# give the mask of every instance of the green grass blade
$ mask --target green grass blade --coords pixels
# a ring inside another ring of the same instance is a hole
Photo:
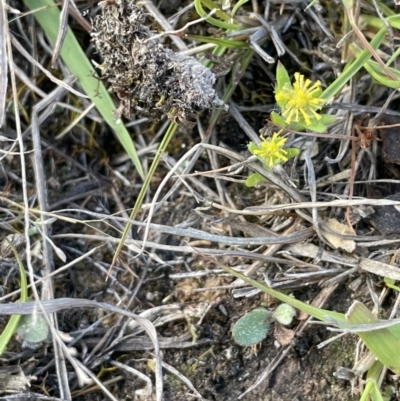
[[[226,30],[238,30],[243,29],[241,25],[225,22],[230,19],[231,19],[229,15],[215,6],[213,2],[209,0],[203,0],[206,6],[211,10],[217,9],[216,14],[221,19],[217,19],[212,17],[207,17],[208,13],[203,9],[201,0],[195,0],[194,3],[196,11],[200,17],[205,18],[207,22],[213,25]]]
[[[388,62],[386,66],[391,73],[391,74],[395,76],[397,80],[395,81],[390,77],[388,77],[387,73],[376,61],[370,60],[363,66],[370,74],[376,80],[383,85],[393,88],[400,88],[400,71],[397,69],[388,67],[389,63],[394,60],[394,56],[398,56],[400,53],[400,47],[394,54]]]
[[[400,338],[397,326],[390,327],[371,331],[357,333],[364,342],[369,350],[376,356],[378,360],[388,368],[397,374],[400,374],[400,353],[392,351],[400,349]],[[351,307],[346,315],[347,321],[353,324],[369,324],[379,322],[379,320],[366,306],[361,303],[356,301]]]
[[[367,15],[362,15],[361,18],[370,26],[379,29],[386,27],[385,26],[382,20],[378,17]],[[387,19],[387,21],[393,28],[400,29],[400,15],[398,14],[394,14],[390,9],[391,14]]]
[[[360,401],[384,401],[384,400],[381,394],[377,385],[377,381],[370,379],[369,381],[368,379],[364,389],[364,390],[360,399]],[[376,364],[380,364],[378,361]]]
[[[238,278],[265,292],[274,297],[306,313],[322,321],[331,322],[330,318],[337,322],[345,322],[346,320],[345,315],[342,313],[330,311],[318,308],[314,306],[305,303],[289,296],[281,292],[277,291],[246,276],[234,270],[227,266],[223,265],[219,263],[213,259],[213,262],[218,264],[218,266]]]
[[[363,66],[372,56],[370,52],[366,49],[364,49],[351,64],[346,67],[342,73],[321,95],[322,98],[329,100],[339,92],[342,88]],[[383,28],[375,35],[370,44],[372,48],[377,49],[383,41],[387,33],[386,28]]]
[[[200,0],[200,5],[204,4],[210,11],[212,10],[216,10],[216,14],[219,19],[225,21],[229,21],[231,18],[231,16],[223,10],[216,4],[211,0]]]
[[[185,34],[185,39],[192,40],[203,43],[212,43],[225,48],[233,48],[244,49],[242,48],[248,49],[250,45],[246,42],[220,38],[209,37],[197,35]]]
[[[168,145],[173,137],[176,130],[178,126],[176,123],[170,123],[167,132],[166,132],[154,158],[136,201],[133,209],[130,216],[130,220],[134,220],[136,217],[142,205],[145,196],[149,187],[152,178],[161,159],[162,154],[165,152]],[[132,226],[132,223],[127,223],[125,227],[112,261],[109,271],[110,271],[116,262],[117,259],[125,241]]]
[[[0,356],[4,352],[16,329],[20,320],[21,315],[13,315],[10,319],[0,336]],[[12,243],[6,238],[16,258],[19,267],[21,279],[21,291],[20,302],[26,302],[27,298],[28,298],[27,281],[25,270],[21,259],[17,251]]]
[[[376,361],[368,371],[366,379],[367,383],[362,395],[359,401],[366,401],[370,398],[370,401],[384,401],[384,400],[377,384],[383,370],[384,365],[380,361]]]
[[[231,14],[233,16],[235,15],[238,10],[239,10],[241,6],[248,2],[250,0],[239,0],[233,8]]]
[[[118,122],[112,112],[116,108],[113,101],[102,82],[95,77],[95,71],[93,67],[79,44],[72,31],[68,29],[61,51],[61,57],[73,75],[77,77],[79,83],[95,105],[97,109],[107,123],[115,132],[118,138],[125,150],[129,155],[142,178],[144,178],[144,173],[133,142],[127,130],[122,122]],[[24,0],[25,5],[32,10],[38,9],[42,9],[33,13],[36,19],[53,45],[56,41],[59,29],[60,12],[56,4],[51,0]]]
[[[376,81],[382,85],[395,89],[396,89],[400,88],[400,82],[399,80],[395,81],[392,79],[387,77],[387,76],[383,71],[383,70],[378,63],[374,64],[373,63],[372,59],[364,65],[364,67],[367,71]],[[400,74],[397,70],[390,68],[391,72],[400,79]]]

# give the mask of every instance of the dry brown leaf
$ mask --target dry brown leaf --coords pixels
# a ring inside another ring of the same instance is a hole
[[[356,246],[355,241],[341,238],[339,235],[335,235],[333,232],[322,229],[322,233],[325,238],[335,249],[339,248],[347,252],[352,253]],[[325,224],[333,231],[343,235],[353,235],[352,229],[346,225],[341,223],[335,219],[328,219]]]
[[[292,329],[288,329],[279,324],[275,324],[274,333],[274,335],[277,341],[283,346],[289,345],[294,337],[295,333]]]

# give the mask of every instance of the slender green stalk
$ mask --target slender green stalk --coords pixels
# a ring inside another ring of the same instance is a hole
[[[251,60],[254,53],[253,49],[248,49],[241,58],[241,63],[235,66],[232,70],[232,78],[229,83],[224,94],[223,99],[224,103],[228,103],[232,96],[235,89],[236,89],[237,85],[240,81],[241,76],[243,75],[247,68]],[[211,117],[208,129],[207,130],[206,136],[212,135],[211,134],[223,110],[224,109],[220,108],[215,111]]]
[[[398,70],[390,69],[391,71],[398,79],[397,81],[392,80],[394,79],[387,78],[386,74],[384,74],[378,63],[372,64],[373,62],[374,61],[370,60],[364,65],[364,67],[371,76],[382,85],[395,89],[399,89],[400,87],[400,73]]]
[[[149,170],[130,216],[131,221],[135,219],[141,207],[153,176],[159,163],[161,156],[165,151],[173,136],[177,128],[177,123],[171,123],[166,133]],[[128,223],[125,228],[113,258],[113,260],[109,270],[110,272],[114,265],[131,228],[132,224]],[[215,4],[210,0],[195,0],[196,9],[201,17],[205,17],[206,13],[202,8],[201,1],[203,1],[206,6],[212,9],[216,8]],[[251,59],[253,51],[249,48],[242,59],[242,70],[238,75],[242,75]],[[237,84],[239,78],[234,77],[231,82],[227,90],[223,99],[226,102],[232,95],[233,91]],[[215,19],[208,18],[206,22],[213,23],[212,20],[216,21],[222,25],[216,25],[228,30],[237,29],[241,28],[240,26],[233,24],[228,24]],[[222,107],[213,113],[209,127],[208,133],[212,132],[212,129],[216,123],[222,111]],[[213,54],[217,56],[221,56],[226,52],[227,46],[220,44],[213,49]],[[212,68],[212,62],[208,59],[204,64],[207,68]],[[224,12],[221,13],[217,12],[217,15],[222,18],[227,19],[226,16],[230,17]],[[235,81],[233,86],[232,81]]]
[[[238,10],[239,10],[241,6],[249,1],[250,0],[239,0],[235,5],[232,10],[232,16],[234,16]]]
[[[202,36],[196,35],[186,34],[185,37],[187,39],[199,42],[216,44],[222,46],[226,48],[239,48],[237,49],[249,48],[249,44],[247,42],[241,41],[237,41],[228,39],[209,37]]]
[[[171,123],[168,128],[167,132],[166,132],[154,158],[144,182],[137,198],[133,209],[130,216],[130,220],[134,220],[136,218],[139,211],[142,205],[145,196],[149,187],[152,178],[156,170],[161,159],[162,155],[166,150],[178,126],[176,123]],[[123,233],[113,258],[113,260],[109,270],[110,272],[116,261],[125,241],[132,226],[132,223],[128,222],[126,225]]]
[[[229,267],[220,263],[216,259],[208,258],[219,267],[223,269],[234,276],[270,295],[318,319],[326,322],[330,322],[329,318],[339,322],[346,322],[346,316],[342,313],[334,312],[327,310],[321,309],[317,307],[307,304],[281,292],[275,290],[241,273],[240,273]]]
[[[382,20],[378,17],[367,15],[362,15],[361,17],[364,22],[368,25],[372,27],[380,29],[384,27],[386,27],[385,26]],[[389,24],[391,26],[394,28],[400,29],[400,15],[398,14],[391,14],[386,20]]]
[[[0,356],[4,352],[15,331],[16,330],[21,317],[21,315],[13,315],[8,322],[6,326],[0,336]],[[16,249],[12,243],[6,238],[16,258],[19,267],[21,279],[21,291],[20,302],[26,302],[28,297],[27,283],[27,279],[23,263]]]
[[[194,2],[196,11],[200,17],[205,18],[207,22],[220,28],[227,30],[238,30],[242,29],[242,26],[237,24],[224,22],[232,18],[228,14],[219,9],[212,1],[206,0],[195,0]],[[202,2],[211,10],[216,9],[217,16],[222,19],[218,19],[211,17],[206,17],[208,15],[202,6]]]

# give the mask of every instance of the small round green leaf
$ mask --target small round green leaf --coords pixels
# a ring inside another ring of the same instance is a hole
[[[23,315],[20,320],[19,324],[16,331],[19,336],[25,341],[30,344],[35,344],[40,343],[48,338],[49,330],[45,318],[40,314],[36,314],[34,315]]]
[[[291,87],[291,81],[289,75],[287,71],[281,62],[278,62],[278,64],[276,72],[276,77],[277,81],[276,90],[274,91],[281,91],[286,85],[290,85]]]
[[[235,324],[232,332],[234,341],[238,344],[244,346],[249,346],[254,345],[260,342],[265,339],[269,330],[270,325],[269,320],[271,313],[264,308],[259,307],[241,317]]]
[[[257,173],[253,173],[246,179],[245,184],[248,187],[253,187],[261,183],[262,182],[266,181],[266,180],[261,174]]]
[[[276,320],[283,325],[290,325],[292,322],[294,316],[296,316],[296,309],[291,306],[285,303],[283,303],[278,306],[273,315]]]

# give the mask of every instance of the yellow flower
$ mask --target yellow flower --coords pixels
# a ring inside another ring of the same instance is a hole
[[[304,80],[304,76],[299,73],[295,73],[295,81],[293,85],[287,84],[280,90],[276,92],[276,100],[280,106],[282,111],[282,115],[285,119],[285,123],[289,124],[292,122],[300,122],[303,117],[306,125],[311,125],[312,119],[316,120],[320,120],[321,116],[316,112],[322,107],[326,100],[318,96],[321,94],[321,84],[319,80],[310,87],[311,83],[309,79]]]
[[[255,145],[250,148],[249,149],[252,153],[263,161],[267,163],[269,167],[273,168],[272,167],[283,162],[286,162],[289,158],[288,151],[283,148],[288,138],[283,138],[279,136],[279,133],[274,133],[271,138],[267,138],[261,137],[262,141],[259,145]]]

